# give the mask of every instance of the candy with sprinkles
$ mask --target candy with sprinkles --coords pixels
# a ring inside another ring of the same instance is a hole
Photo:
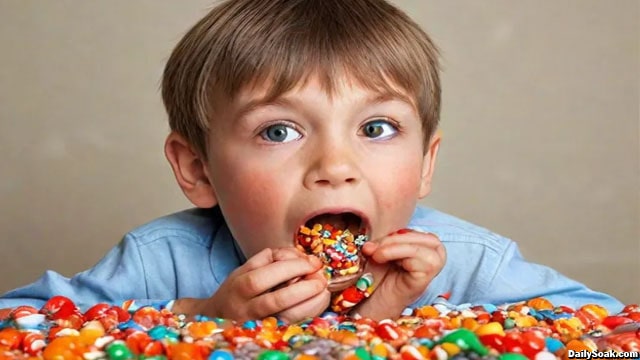
[[[291,325],[274,316],[237,323],[226,319],[197,316],[191,321],[160,306],[97,305],[82,313],[71,300],[57,297],[38,310],[27,307],[18,307],[5,319],[0,321],[0,359],[107,359],[114,360],[137,359],[191,359],[214,360],[247,359],[275,360],[366,359],[422,360],[453,359],[540,360],[567,359],[569,351],[598,352],[609,358],[640,358],[640,307],[632,304],[625,307],[620,313],[612,314],[595,303],[574,309],[539,298],[513,304],[495,305],[450,304],[446,297],[439,297],[430,305],[417,308],[407,308],[398,319],[374,320],[333,311]],[[371,287],[372,280],[365,276],[349,288],[357,292]],[[22,319],[35,314],[43,314],[45,318],[34,318],[26,322]],[[103,326],[107,317],[114,326]],[[77,317],[85,319],[78,327]]]
[[[338,278],[359,273],[363,267],[363,259],[360,254],[360,250],[368,238],[364,231],[359,234],[354,234],[350,229],[336,229],[332,224],[322,224],[318,223],[311,227],[301,226],[295,239],[295,246],[301,251],[307,254],[316,256],[324,263],[325,275],[330,282]]]

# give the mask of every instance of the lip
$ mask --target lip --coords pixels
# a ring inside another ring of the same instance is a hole
[[[301,226],[305,225],[308,221],[316,216],[324,214],[330,214],[353,213],[361,219],[360,229],[364,228],[369,237],[371,233],[371,224],[367,215],[362,211],[358,209],[347,207],[331,207],[327,208],[323,208],[315,211],[305,216],[296,229],[296,235]]]

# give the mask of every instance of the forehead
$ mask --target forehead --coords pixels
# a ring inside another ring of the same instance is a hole
[[[346,75],[332,78],[330,83],[323,80],[323,76],[313,74],[297,81],[290,89],[283,90],[276,88],[273,84],[278,82],[272,81],[264,81],[244,86],[231,101],[234,105],[250,109],[266,104],[278,102],[288,98],[308,98],[313,99],[319,92],[323,92],[328,98],[331,103],[342,100],[361,102],[369,102],[378,103],[390,101],[397,101],[402,102],[416,109],[416,97],[387,79],[382,83],[378,82],[364,83]]]

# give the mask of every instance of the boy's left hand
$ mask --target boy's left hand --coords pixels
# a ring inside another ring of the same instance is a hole
[[[420,232],[408,229],[402,229],[388,235],[379,241],[365,243],[362,249],[363,254],[369,258],[364,271],[373,274],[375,292],[355,309],[361,316],[379,320],[386,318],[397,318],[406,307],[420,297],[433,279],[443,268],[446,258],[446,250],[435,234]]]

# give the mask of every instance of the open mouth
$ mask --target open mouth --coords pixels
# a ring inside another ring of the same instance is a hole
[[[313,217],[307,221],[300,228],[294,239],[294,246],[305,253],[316,256],[323,262],[325,275],[329,282],[329,290],[333,292],[342,290],[355,282],[362,272],[365,264],[365,260],[360,251],[363,245],[368,239],[367,229],[368,223],[356,214],[351,212],[321,214]]]

